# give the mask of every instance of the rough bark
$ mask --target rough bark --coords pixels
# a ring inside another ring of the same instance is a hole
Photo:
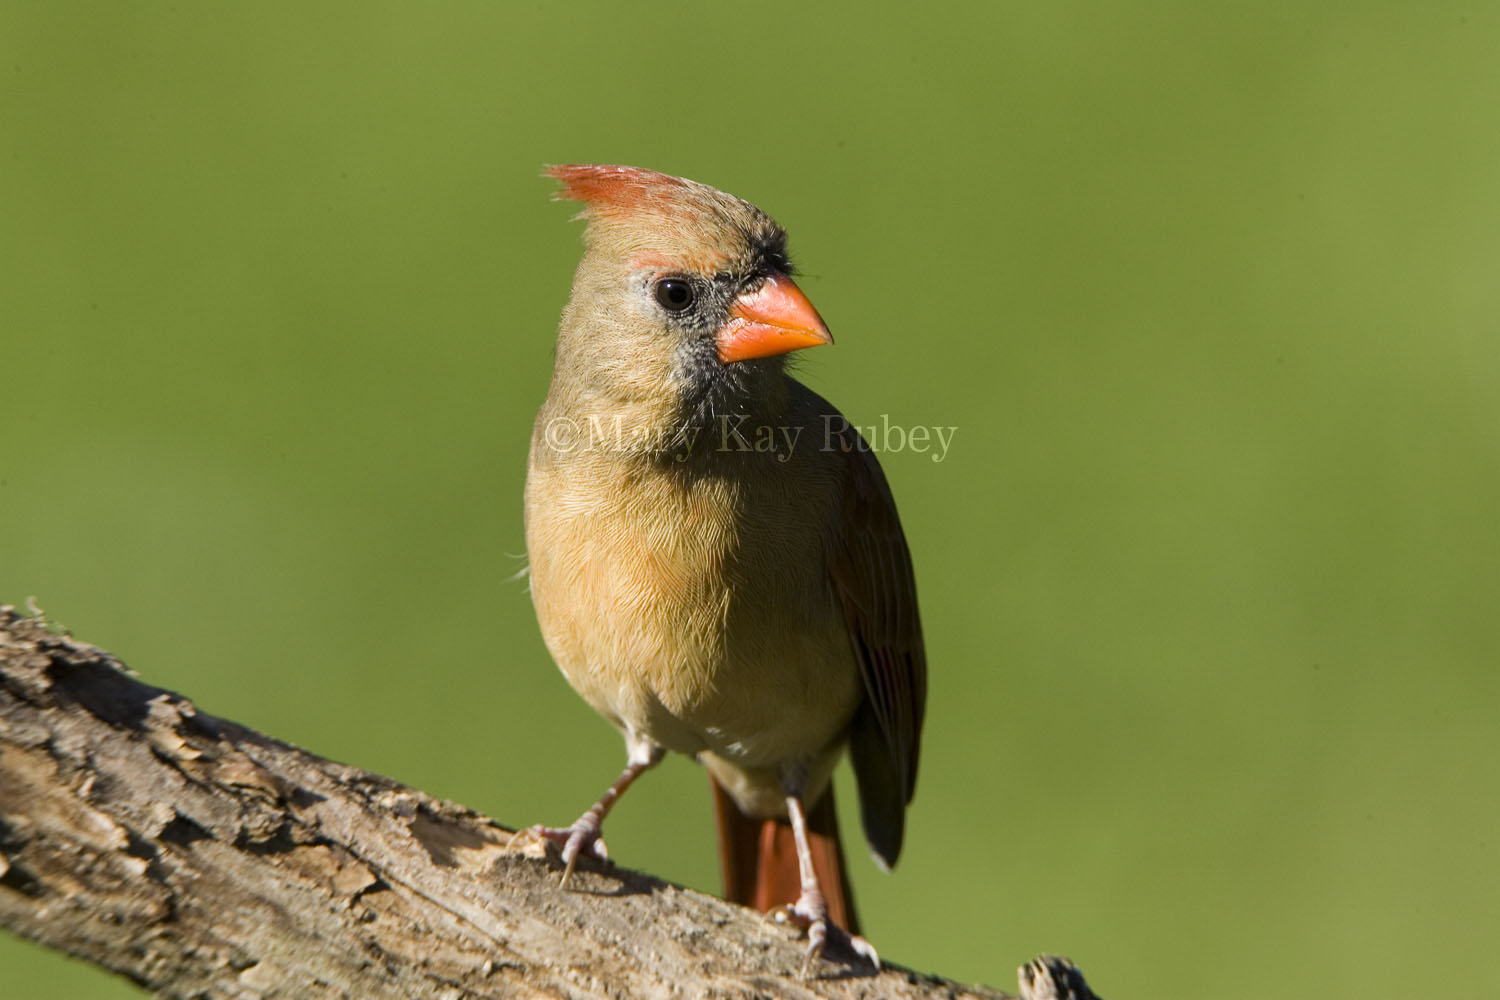
[[[149,990],[171,997],[419,998],[560,997],[733,997],[994,998],[1002,994],[892,967],[874,975],[824,962],[820,978],[802,981],[803,942],[751,911],[620,867],[582,864],[568,891],[558,889],[557,866],[534,844],[470,810],[353,767],[337,764],[204,712],[179,695],[141,683],[110,654],[49,631],[43,621],[0,606],[0,926],[123,975]]]

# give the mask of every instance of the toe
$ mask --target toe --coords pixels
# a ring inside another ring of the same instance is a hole
[[[848,944],[855,955],[868,961],[878,972],[881,968],[881,963],[878,954],[873,946],[865,939],[856,935],[850,935]]]
[[[812,978],[812,974],[818,960],[823,954],[826,941],[826,927],[820,928],[817,924],[808,929],[809,944],[801,972],[801,978],[805,980]],[[818,933],[821,928],[824,933]]]

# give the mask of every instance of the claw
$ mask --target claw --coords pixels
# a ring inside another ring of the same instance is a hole
[[[560,846],[561,859],[565,866],[559,885],[560,889],[566,887],[575,869],[578,857],[586,851],[603,861],[608,861],[607,847],[601,835],[601,825],[591,814],[586,814],[570,827],[558,828],[539,826],[532,827],[529,832],[549,842]]]
[[[863,937],[856,935],[848,935],[847,944],[856,955],[863,958],[869,962],[877,972],[882,968],[881,961],[875,948]]]
[[[560,846],[562,860],[565,866],[559,887],[566,887],[573,873],[579,855],[586,850],[602,861],[608,861],[608,852],[601,835],[603,821],[616,801],[639,775],[657,764],[666,752],[662,747],[628,737],[627,744],[630,749],[630,759],[626,768],[600,799],[571,826],[566,828],[532,827],[528,831],[543,840]]]
[[[828,919],[825,906],[821,898],[804,895],[796,902],[767,912],[766,917],[797,926],[805,931],[809,943],[801,973],[803,980],[812,978],[812,972],[818,959],[824,956],[831,946],[833,950],[869,962],[877,972],[881,967],[879,955],[865,938],[850,933]]]

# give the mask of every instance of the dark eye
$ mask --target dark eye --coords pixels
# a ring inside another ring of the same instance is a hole
[[[681,278],[665,278],[656,283],[654,292],[657,303],[669,312],[680,313],[692,306],[697,295],[691,283]]]

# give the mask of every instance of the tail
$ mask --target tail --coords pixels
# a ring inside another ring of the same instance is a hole
[[[718,783],[712,780],[725,899],[764,911],[795,902],[802,890],[793,829],[787,819],[759,820],[745,816]],[[853,935],[859,933],[853,898],[839,836],[833,792],[831,785],[807,813],[813,866],[828,905],[830,919]]]

